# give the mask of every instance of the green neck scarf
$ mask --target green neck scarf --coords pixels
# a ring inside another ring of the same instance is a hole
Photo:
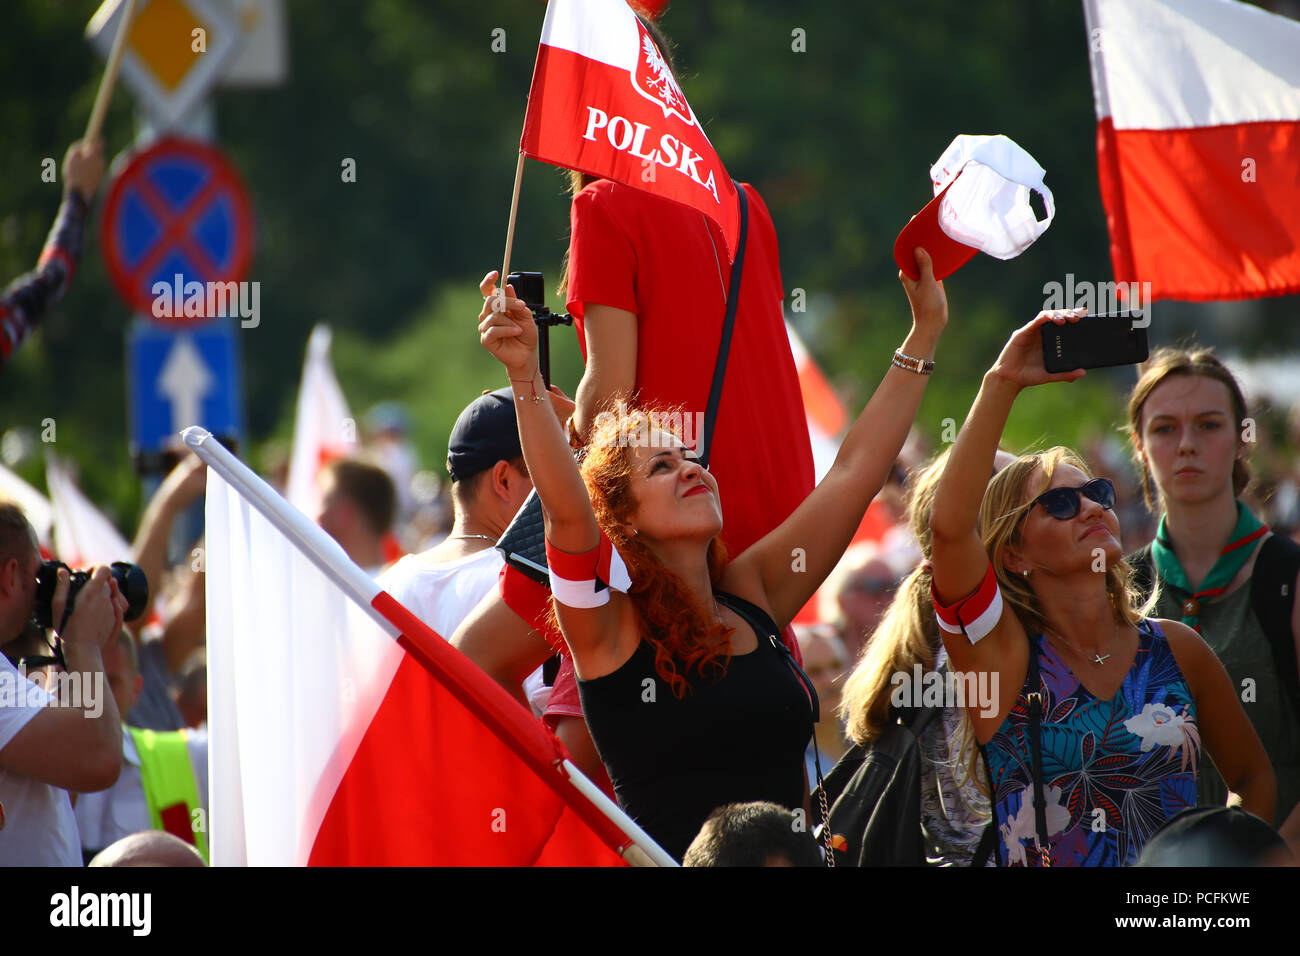
[[[1250,510],[1237,501],[1238,518],[1229,540],[1199,588],[1194,592],[1174,552],[1168,535],[1165,516],[1161,517],[1156,536],[1151,546],[1151,552],[1158,575],[1183,604],[1183,622],[1199,631],[1199,615],[1202,599],[1222,594],[1254,550],[1248,546],[1269,532],[1269,528],[1257,519]]]

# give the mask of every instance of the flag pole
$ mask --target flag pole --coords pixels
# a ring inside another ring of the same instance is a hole
[[[525,155],[522,149],[518,155],[518,159],[515,174],[502,269],[499,276],[498,289],[504,294],[506,282],[509,275],[509,268],[515,229],[517,213]]]
[[[133,17],[137,0],[124,0],[123,11],[101,82],[98,89],[84,138],[89,143],[99,138],[108,105],[115,85],[127,38]]]
[[[322,572],[466,706],[472,710],[541,775],[556,792],[581,795],[587,805],[569,804],[577,813],[630,863],[644,866],[646,861],[665,866],[678,865],[666,852],[571,763],[563,760],[563,773],[557,773],[558,759],[539,764],[516,729],[538,734],[542,728],[500,687],[486,678],[486,693],[469,687],[461,678],[466,668],[481,676],[474,665],[389,595],[373,579],[351,561],[338,543],[288,502],[203,428],[191,426],[181,434],[186,444],[238,494],[282,533]],[[503,699],[498,709],[490,698],[495,695]],[[613,839],[615,829],[622,839]]]

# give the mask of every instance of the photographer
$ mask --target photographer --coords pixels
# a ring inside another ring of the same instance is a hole
[[[0,865],[81,865],[80,841],[68,791],[90,792],[107,788],[116,781],[121,768],[122,746],[119,714],[106,684],[102,655],[104,647],[120,631],[127,605],[106,567],[98,567],[76,596],[74,609],[63,621],[70,588],[69,572],[60,569],[51,605],[52,619],[62,623],[60,641],[67,677],[81,681],[83,690],[69,707],[26,679],[25,671],[0,656],[0,814]],[[0,501],[0,644],[10,644],[25,633],[36,604],[40,558],[35,535],[21,508],[10,501]]]

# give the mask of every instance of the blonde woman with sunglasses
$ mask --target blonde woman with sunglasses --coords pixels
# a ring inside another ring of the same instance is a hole
[[[1196,804],[1197,772],[1203,748],[1247,810],[1268,820],[1274,811],[1274,776],[1267,758],[1222,666],[1197,633],[1180,622],[1144,618],[1135,604],[1109,480],[1095,478],[1077,454],[1061,447],[1018,459],[985,484],[970,477],[989,475],[1006,420],[1019,393],[1028,386],[1078,380],[1084,370],[1052,375],[1042,367],[1041,325],[1077,321],[1081,312],[1042,313],[1012,336],[987,374],[940,480],[931,517],[934,604],[953,670],[988,674],[996,707],[967,708],[989,772],[1000,865],[1131,866],[1149,836],[1172,815]]]

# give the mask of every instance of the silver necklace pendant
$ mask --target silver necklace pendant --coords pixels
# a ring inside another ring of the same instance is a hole
[[[1094,656],[1094,662],[1099,665],[1103,664],[1111,655],[1110,653],[1103,655],[1098,654]]]

